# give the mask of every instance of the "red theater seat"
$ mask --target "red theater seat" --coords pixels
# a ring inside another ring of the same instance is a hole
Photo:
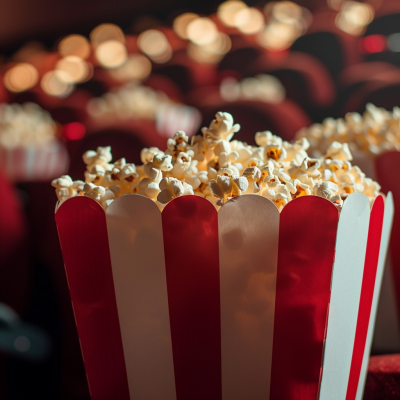
[[[394,400],[400,399],[400,354],[374,356],[370,358],[368,372],[364,394],[364,400]]]

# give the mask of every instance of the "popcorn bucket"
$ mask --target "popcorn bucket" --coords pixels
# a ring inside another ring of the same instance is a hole
[[[131,194],[119,197],[104,211],[100,204],[88,197],[78,196],[65,201],[58,209],[55,216],[92,399],[179,400],[291,400],[295,399],[350,400],[362,398],[380,287],[393,214],[392,194],[377,197],[372,207],[364,194],[355,193],[346,198],[341,214],[329,200],[314,196],[300,197],[287,204],[281,213],[269,199],[255,195],[244,195],[228,201],[218,212],[207,199],[191,195],[179,197],[168,203],[161,213],[154,202],[144,196]]]
[[[51,141],[50,143],[43,145],[20,147],[12,149],[7,149],[0,146],[0,170],[12,181],[20,182],[35,181],[48,181],[67,172],[69,165],[69,158],[67,150],[62,142],[58,141]]]

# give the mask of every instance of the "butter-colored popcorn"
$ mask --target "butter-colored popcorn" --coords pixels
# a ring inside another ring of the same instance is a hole
[[[88,171],[90,171],[91,167],[97,165],[102,166],[105,170],[109,170],[111,168],[109,164],[112,161],[111,148],[112,147],[109,146],[105,147],[97,147],[96,151],[90,150],[84,153],[83,158],[84,162],[87,166]]]
[[[161,155],[155,154],[153,160],[149,162],[144,165],[144,171],[147,176],[151,181],[159,183],[163,176],[162,171],[169,171],[173,169],[172,160],[172,155]]]
[[[202,128],[203,135],[207,148],[211,148],[218,144],[222,140],[230,141],[234,134],[240,130],[240,124],[233,124],[233,118],[231,114],[224,112],[219,112],[214,116],[216,117],[210,124],[209,128]]]
[[[316,182],[313,188],[314,195],[325,198],[329,200],[338,192],[338,187],[335,183],[328,181],[324,181],[320,182]]]
[[[169,177],[162,179],[159,185],[160,190],[161,190],[157,197],[157,199],[160,203],[165,204],[172,200],[174,198],[185,195],[194,194],[193,189],[190,185],[175,178]]]
[[[318,138],[323,140],[327,130],[332,137],[339,138],[347,137],[351,129],[362,131],[366,125],[375,126],[378,122],[387,118],[379,109],[371,109],[369,119],[360,121],[360,117],[356,114],[348,115],[345,120],[326,119],[322,125],[314,126],[312,130],[314,136],[309,139],[301,138],[292,143],[286,142],[269,131],[256,132],[257,147],[235,140],[229,141],[240,127],[229,113],[218,112],[209,128],[202,128],[202,135],[195,136],[191,141],[183,131],[176,132],[173,138],[168,139],[165,152],[156,148],[146,148],[141,153],[141,158],[144,164],[139,166],[129,163],[123,158],[112,163],[111,147],[100,147],[95,151],[87,151],[82,158],[86,164],[85,182],[79,181],[73,182],[69,176],[63,176],[53,182],[60,203],[71,197],[82,195],[90,197],[99,202],[105,210],[115,198],[127,194],[138,194],[148,197],[162,210],[169,201],[184,195],[197,195],[208,200],[218,209],[231,199],[246,193],[261,195],[271,200],[280,210],[292,200],[303,196],[314,195],[328,199],[339,211],[348,196],[355,192],[366,193],[371,203],[378,194],[381,187],[377,183],[366,177],[359,167],[351,165],[352,155],[348,145],[335,140],[327,142],[326,153],[311,157],[307,152],[314,144],[313,140]],[[391,121],[393,126],[400,132],[400,108]]]
[[[212,195],[220,199],[223,204],[230,198],[239,196],[248,189],[248,180],[244,177],[240,177],[236,175],[218,175],[216,180],[210,180],[209,184]]]
[[[171,169],[170,174],[175,178],[183,180],[197,173],[198,171],[196,167],[199,161],[192,160],[192,156],[185,152],[180,152],[176,157],[173,168]]]
[[[179,131],[174,134],[173,138],[169,138],[167,141],[167,147],[166,154],[171,155],[174,160],[175,160],[178,155],[182,152],[186,152],[186,153],[190,152],[190,156],[191,156],[195,155],[193,151],[188,149],[188,142],[189,138],[188,137],[184,131]]]
[[[24,148],[28,147],[45,146],[51,144],[57,140],[58,127],[48,112],[44,110],[38,105],[34,103],[16,104],[10,104],[2,103],[0,106],[0,146],[8,150],[19,147]]]
[[[140,154],[141,162],[144,164],[153,160],[154,155],[164,155],[164,152],[163,152],[156,147],[149,147],[151,148],[146,148],[142,149]]]

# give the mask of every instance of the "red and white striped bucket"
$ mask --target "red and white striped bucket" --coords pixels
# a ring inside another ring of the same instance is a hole
[[[171,201],[161,213],[154,202],[139,195],[125,195],[115,200],[105,212],[98,203],[88,197],[75,197],[62,204],[55,214],[92,400],[245,400],[291,400],[295,399],[346,400],[361,399],[366,373],[380,287],[393,214],[393,203],[391,194],[384,200],[380,195],[371,208],[366,196],[356,192],[348,197],[340,214],[331,202],[319,197],[306,196],[291,201],[280,214],[274,204],[262,196],[244,195],[229,201],[217,212],[211,202],[196,196],[182,196]]]
[[[40,181],[49,181],[62,175],[68,173],[69,163],[69,158],[67,150],[64,144],[59,141],[53,141],[48,144],[37,146],[18,147],[14,149],[6,149],[0,146],[0,170],[12,181],[17,182]]]

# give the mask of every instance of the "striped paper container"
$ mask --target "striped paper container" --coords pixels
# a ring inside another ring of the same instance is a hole
[[[367,197],[359,192],[348,197],[340,214],[332,203],[320,197],[306,196],[291,201],[280,213],[270,200],[258,195],[244,195],[229,201],[218,212],[210,202],[197,196],[184,196],[172,200],[161,213],[154,202],[140,195],[125,195],[115,200],[106,211],[94,200],[80,196],[69,199],[58,208],[55,216],[92,400],[292,400],[296,399],[343,400],[362,399],[380,286],[394,209],[391,195],[377,197],[371,209]]]
[[[69,158],[67,150],[63,143],[55,140],[45,145],[35,146],[17,147],[14,149],[6,149],[0,146],[0,170],[12,181],[17,182],[40,181],[49,181],[62,175],[68,173],[69,163]]]

